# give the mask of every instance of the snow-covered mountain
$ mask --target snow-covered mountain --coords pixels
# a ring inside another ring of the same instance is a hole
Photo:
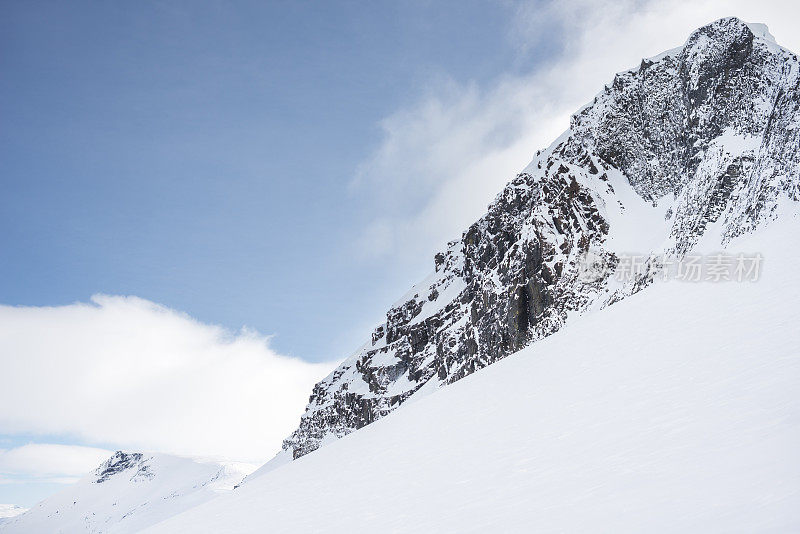
[[[118,451],[94,471],[75,484],[38,504],[25,513],[0,523],[2,533],[108,533],[137,532],[168,517],[207,501],[230,490],[256,467],[248,464],[195,459],[159,454],[148,454]]]
[[[778,46],[765,27],[727,17],[699,29],[684,44],[620,74],[572,117],[569,129],[544,150],[497,196],[485,215],[435,257],[435,272],[401,297],[361,349],[315,386],[298,429],[285,440],[282,452],[232,492],[215,498],[220,465],[170,457],[119,453],[93,475],[8,523],[2,532],[130,532],[149,527],[152,532],[326,532],[709,531],[780,532],[800,530],[800,466],[796,458],[800,398],[795,393],[800,371],[796,265],[800,232],[800,66],[796,55]]]
[[[687,256],[713,225],[714,246],[722,250],[734,237],[750,232],[774,218],[780,199],[800,200],[800,72],[796,55],[778,46],[765,27],[726,17],[695,31],[683,46],[643,61],[636,68],[620,73],[590,103],[573,115],[569,129],[544,150],[499,194],[484,216],[435,257],[435,271],[394,305],[366,343],[314,388],[297,430],[285,441],[276,465],[300,456],[382,418],[417,393],[450,384],[561,329],[569,320],[589,310],[603,308],[650,285],[661,271]],[[634,257],[643,258],[642,266],[622,281],[617,275]]]
[[[373,532],[413,533],[558,532],[583,533],[800,532],[800,395],[800,328],[798,246],[800,219],[795,206],[782,205],[782,221],[730,242],[731,250],[763,253],[765,267],[758,282],[695,283],[657,280],[647,289],[603,310],[585,313],[551,336],[449,386],[405,402],[395,413],[316,451],[249,480],[234,491],[146,530],[147,534]],[[706,252],[716,251],[715,241],[698,244]]]

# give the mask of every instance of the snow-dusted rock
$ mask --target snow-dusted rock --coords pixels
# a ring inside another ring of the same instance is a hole
[[[800,71],[796,55],[778,46],[765,27],[727,17],[694,31],[684,46],[641,62],[638,67],[618,74],[591,102],[572,117],[570,128],[505,187],[483,217],[435,257],[435,271],[394,305],[366,344],[314,388],[298,429],[283,443],[284,453],[296,458],[383,417],[416,393],[454,382],[560,329],[570,316],[609,305],[650,285],[660,261],[683,258],[701,238],[713,240],[721,249],[735,236],[751,231],[774,217],[780,199],[800,200]],[[651,269],[622,284],[610,275],[623,253],[649,256]],[[586,261],[610,267],[586,276]]]

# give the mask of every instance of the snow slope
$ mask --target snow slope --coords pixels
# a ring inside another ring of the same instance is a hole
[[[148,533],[233,532],[781,532],[800,531],[800,400],[800,344],[797,265],[800,224],[796,207],[790,205],[774,224],[729,244],[729,250],[764,254],[763,274],[758,282],[698,283],[660,282],[605,309],[587,313],[553,335],[444,389],[410,400],[392,414],[309,455],[250,478],[241,488],[148,529]]]
[[[27,509],[21,507],[17,505],[11,504],[0,504],[0,519],[12,517],[24,513]]]
[[[12,504],[0,504],[0,525],[6,522],[10,521],[10,519],[23,513],[28,509]]]
[[[117,452],[96,470],[68,488],[38,504],[26,513],[0,523],[0,533],[70,533],[110,533],[137,532],[170,516],[207,501],[220,494],[230,490],[256,467],[248,464],[195,459],[167,455]]]

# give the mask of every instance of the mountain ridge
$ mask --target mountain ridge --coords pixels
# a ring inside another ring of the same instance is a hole
[[[1,526],[0,531],[225,531],[260,532],[266,523],[292,529],[351,531],[354,518],[381,531],[463,531],[507,527],[509,531],[528,531],[531,524],[555,530],[598,528],[587,517],[620,531],[717,526],[775,530],[798,523],[791,475],[780,478],[790,457],[791,417],[798,412],[790,381],[797,371],[793,265],[800,212],[800,71],[797,55],[777,45],[765,26],[725,17],[693,32],[684,46],[662,53],[620,73],[570,119],[570,128],[546,148],[493,199],[485,214],[433,258],[435,270],[391,307],[363,346],[314,387],[302,420],[274,459],[249,476],[236,492],[210,502],[220,466],[160,455],[119,451],[80,483]],[[666,287],[662,280],[679,263],[699,254],[730,253],[732,243],[740,253],[767,253],[768,283]],[[389,420],[356,433],[404,405],[397,427]],[[306,458],[309,453],[352,433],[351,437]],[[233,487],[244,472],[236,471],[225,488]],[[740,299],[752,299],[752,309],[740,309]],[[760,501],[750,493],[748,483],[762,492]],[[474,372],[515,355],[484,373]]]
[[[284,441],[282,453],[297,458],[383,417],[419,391],[452,383],[562,328],[570,315],[607,306],[648,286],[668,262],[683,258],[711,226],[721,224],[719,247],[773,219],[779,197],[800,200],[800,137],[797,130],[800,96],[797,55],[777,45],[764,24],[748,24],[732,17],[718,20],[693,32],[685,44],[617,74],[592,101],[572,116],[569,129],[544,150],[498,194],[485,215],[435,257],[435,271],[391,308],[366,344],[314,387],[298,429]],[[609,275],[620,263],[622,252],[646,255],[645,269],[621,285]],[[610,268],[601,276],[585,276],[586,258]]]

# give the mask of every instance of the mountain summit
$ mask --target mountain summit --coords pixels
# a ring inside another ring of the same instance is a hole
[[[171,456],[118,452],[84,480],[0,526],[10,532],[333,532],[587,532],[785,532],[798,530],[797,424],[800,407],[796,386],[800,370],[797,294],[800,224],[800,73],[797,56],[777,45],[765,27],[727,17],[696,30],[682,47],[642,61],[636,68],[620,73],[571,118],[570,127],[505,187],[481,218],[434,258],[435,270],[397,302],[361,348],[314,387],[305,414],[277,457],[229,491],[249,469]],[[762,254],[768,264],[759,283],[733,283],[758,279]],[[663,283],[670,278],[731,283]],[[378,421],[410,399],[417,399],[386,420]],[[317,449],[350,433],[349,439]]]
[[[284,441],[282,455],[297,458],[383,417],[412,396],[458,380],[561,329],[574,315],[607,306],[645,288],[671,265],[684,259],[701,239],[723,249],[732,238],[752,231],[775,217],[781,199],[800,200],[800,78],[797,56],[777,45],[764,25],[749,25],[736,18],[724,18],[696,30],[682,47],[642,61],[638,67],[617,74],[588,104],[572,116],[569,129],[544,150],[498,194],[485,215],[435,257],[435,271],[387,311],[385,321],[374,329],[371,339],[314,388],[298,429]],[[632,257],[642,258],[641,268],[621,280],[619,274]]]

